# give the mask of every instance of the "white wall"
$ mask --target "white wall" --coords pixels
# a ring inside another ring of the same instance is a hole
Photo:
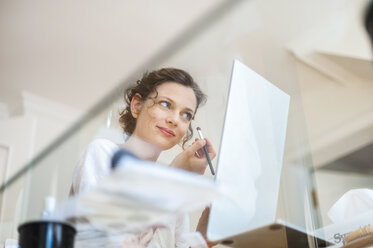
[[[33,134],[35,138],[34,143],[34,151],[36,155],[44,149],[65,131],[81,117],[82,111],[76,109],[68,105],[40,96],[33,94],[29,92],[23,91],[22,95],[23,115],[33,117],[36,119],[37,123]]]
[[[2,157],[0,159],[2,161],[0,171],[6,175],[2,175],[2,179],[8,180],[10,178],[32,158],[33,153],[34,131],[36,124],[35,118],[23,116],[0,121],[0,144],[3,149]],[[17,233],[16,228],[21,215],[20,208],[15,208],[22,205],[22,190],[27,184],[24,177],[21,177],[16,183],[7,188],[5,192],[0,195],[1,212],[0,221],[0,241],[2,241],[6,238],[16,238]]]
[[[0,121],[0,145],[1,153],[0,162],[1,184],[10,179],[30,161],[47,147],[79,117],[79,112],[70,107],[42,97],[37,96],[27,92],[23,92],[22,99],[17,105],[19,109],[16,111],[17,115],[5,115]],[[35,196],[32,202],[27,202],[29,193],[28,190],[35,182],[29,181],[32,179],[37,179],[41,188],[51,190],[44,180],[52,173],[45,173],[40,177],[36,177],[29,172],[24,174],[15,182],[7,188],[5,192],[0,195],[1,213],[0,240],[7,238],[17,238],[17,233],[16,229],[20,221],[24,221],[27,209],[34,209],[38,211],[38,217],[42,208],[36,208],[35,205],[42,204],[44,199],[37,200]],[[49,168],[53,169],[53,161],[49,164]],[[35,194],[40,193],[40,190],[35,190]],[[69,179],[63,184],[68,184]]]

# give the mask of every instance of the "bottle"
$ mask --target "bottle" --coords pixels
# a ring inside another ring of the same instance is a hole
[[[42,212],[42,216],[41,216],[43,220],[51,219],[51,217],[55,208],[56,204],[56,199],[52,196],[47,196],[45,199],[44,210]]]

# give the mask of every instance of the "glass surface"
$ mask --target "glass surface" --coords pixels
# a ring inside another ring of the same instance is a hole
[[[322,21],[335,6],[331,1],[327,3],[308,0],[287,2],[271,0],[227,1],[219,6],[162,50],[154,57],[131,74],[122,84],[90,110],[74,125],[33,160],[12,179],[8,179],[1,189],[0,196],[1,209],[0,244],[8,238],[17,238],[17,226],[23,222],[40,218],[44,205],[44,199],[48,196],[55,197],[58,205],[66,201],[69,195],[73,171],[88,144],[95,138],[100,137],[111,139],[117,143],[124,142],[125,138],[118,123],[118,113],[123,107],[122,91],[141,77],[144,72],[167,66],[185,69],[194,77],[208,97],[207,103],[198,110],[192,128],[200,126],[204,132],[204,136],[210,139],[216,150],[219,152],[233,59],[238,59],[286,93],[291,97],[287,130],[278,198],[276,217],[310,232],[332,224],[327,215],[328,210],[337,199],[349,189],[362,187],[373,188],[371,175],[352,174],[347,171],[339,172],[314,168],[309,143],[305,117],[309,112],[304,112],[300,86],[301,72],[305,66],[295,58],[289,46],[296,37],[302,35],[304,30],[311,28],[316,16]],[[167,165],[176,154],[182,150],[179,146],[163,153],[158,161]],[[191,214],[191,229],[194,230],[201,212]],[[6,148],[0,150],[1,159],[6,157]],[[211,176],[207,169],[205,176]],[[217,158],[212,163],[216,167]],[[318,118],[315,122],[323,122]],[[109,117],[111,124],[107,125]],[[278,192],[272,192],[274,197]]]

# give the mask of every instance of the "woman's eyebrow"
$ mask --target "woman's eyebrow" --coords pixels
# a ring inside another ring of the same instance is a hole
[[[171,102],[171,103],[175,103],[175,101],[170,98],[166,96],[159,96],[165,98]],[[191,108],[187,107],[183,107],[188,111],[190,111],[193,115],[194,113],[194,112]]]

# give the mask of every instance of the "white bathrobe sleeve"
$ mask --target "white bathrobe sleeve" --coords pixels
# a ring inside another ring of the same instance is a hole
[[[97,139],[90,143],[86,150],[84,154],[79,161],[78,165],[75,170],[73,176],[71,193],[76,194],[88,191],[97,185],[101,180],[105,176],[109,174],[111,166],[111,160],[113,155],[115,151],[119,149],[117,145],[109,140],[101,139]]]

